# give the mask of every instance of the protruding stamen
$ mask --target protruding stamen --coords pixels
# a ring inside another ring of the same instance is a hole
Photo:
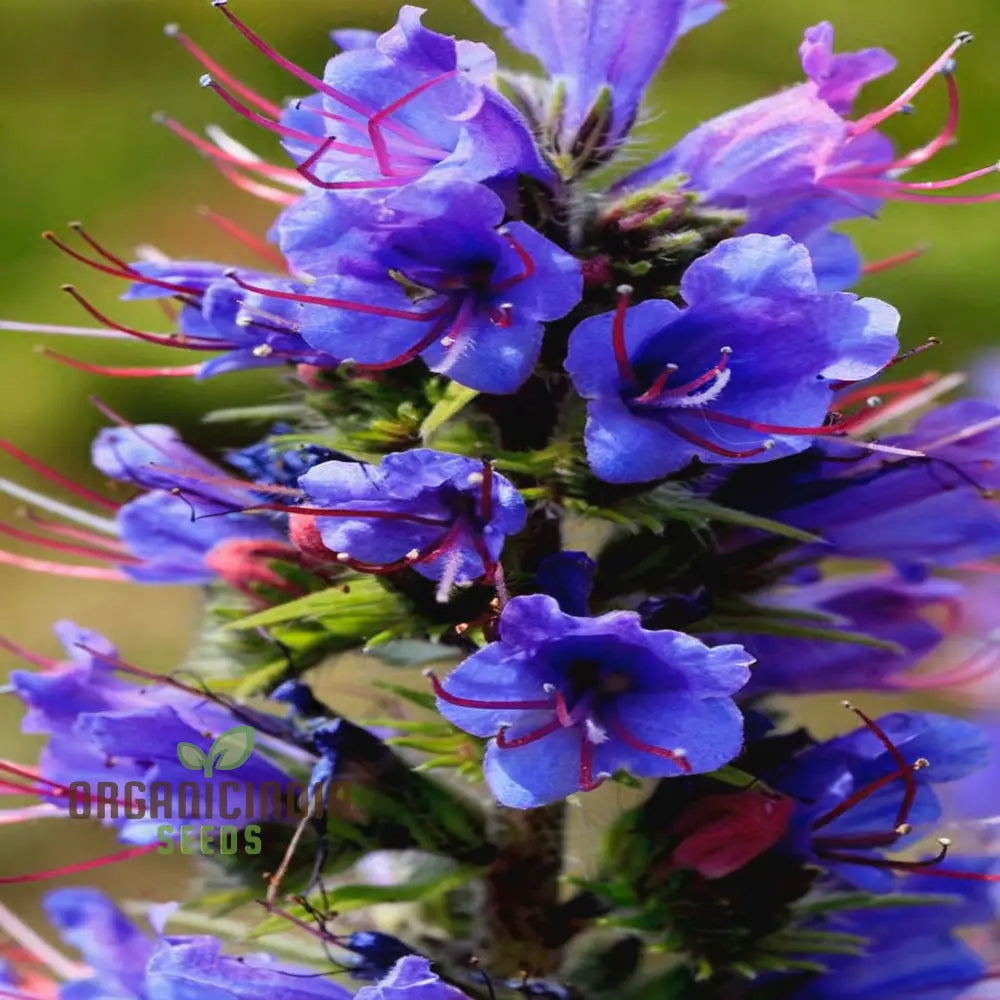
[[[498,294],[523,281],[533,277],[536,272],[536,264],[529,253],[507,228],[497,230],[515,252],[521,261],[523,269],[521,273],[513,276],[491,287],[493,294]]]
[[[281,253],[275,248],[257,237],[230,219],[202,205],[198,210],[201,216],[251,250],[263,259],[275,265],[282,271],[286,270],[287,265]]]
[[[329,137],[308,157],[296,166],[296,172],[316,187],[326,190],[356,190],[385,189],[399,187],[422,176],[422,172],[386,177],[361,180],[335,181],[324,181],[316,172],[315,168],[326,154],[337,147],[336,137]]]
[[[78,543],[64,542],[41,535],[19,529],[0,520],[0,534],[10,537],[23,542],[56,551],[104,562],[136,565],[141,564],[142,560],[128,555],[117,553],[111,553],[103,549]]]
[[[169,37],[177,40],[199,64],[241,96],[249,103],[255,106],[264,113],[277,117],[281,112],[281,108],[263,97],[226,71],[203,50],[184,34],[176,24],[167,24],[163,31]]]
[[[70,357],[48,348],[42,348],[40,352],[46,357],[69,367],[92,374],[121,378],[186,377],[196,376],[201,370],[201,365],[153,367],[140,367],[104,366],[86,362]]]
[[[673,763],[684,773],[691,773],[692,768],[684,751],[679,749],[672,750],[651,745],[644,742],[631,733],[616,714],[609,712],[605,718],[609,731],[617,738],[633,749],[669,760]]]
[[[130,579],[118,570],[105,568],[68,564],[38,559],[0,550],[0,563],[31,571],[69,578],[84,579],[107,582],[126,582]]]
[[[250,177],[245,176],[237,170],[217,160],[212,160],[213,165],[224,177],[237,188],[262,200],[270,203],[288,207],[296,202],[297,196],[291,192],[262,183]]]
[[[75,232],[96,252],[102,257],[111,263],[125,271],[132,272],[133,269],[130,264],[118,256],[109,251],[93,237],[88,233],[79,221],[69,222],[69,228]]]
[[[426,670],[423,675],[430,679],[435,695],[448,703],[461,707],[490,710],[534,710],[551,709],[552,705],[549,699],[522,700],[508,701],[497,701],[465,698],[450,694],[442,685],[433,670]],[[555,727],[559,729],[559,723],[555,722]]]
[[[72,875],[148,854],[157,849],[158,845],[154,843],[148,845],[126,849],[103,857],[84,862],[16,876],[0,876],[0,884],[21,884],[45,881],[66,875]]]
[[[44,670],[49,670],[55,667],[58,663],[56,659],[39,654],[25,648],[0,635],[0,647],[15,656]]]
[[[559,722],[555,721],[547,724],[520,737],[510,740],[506,736],[507,727],[501,727],[495,737],[497,747],[501,749],[513,749],[533,743],[561,729]]]
[[[863,266],[861,274],[868,276],[890,270],[906,264],[922,256],[930,247],[926,244],[922,244],[909,250],[871,262]]]
[[[909,104],[916,95],[939,73],[949,65],[954,55],[959,49],[973,40],[973,36],[967,32],[959,32],[948,47],[920,76],[893,101],[881,109],[864,116],[852,125],[850,130],[853,138],[870,131]]]
[[[686,427],[680,421],[667,418],[666,423],[673,433],[692,444],[709,452],[726,458],[741,459],[753,457],[771,450],[775,447],[775,442],[770,440],[763,442],[760,446],[743,450],[730,449],[705,438]]]
[[[510,327],[513,321],[513,312],[514,306],[510,303],[504,303],[492,310],[489,315],[490,321],[496,326],[500,328],[506,328]]]
[[[308,304],[337,308],[390,318],[422,322],[437,318],[448,308],[446,304],[428,311],[400,310],[374,305],[299,293],[282,291],[252,284],[242,279],[235,270],[227,271],[225,275],[241,288],[252,293],[268,297]]]
[[[20,463],[44,478],[58,485],[79,497],[112,512],[118,512],[119,504],[70,479],[6,441],[0,440],[0,449]]]
[[[626,319],[633,292],[632,286],[626,285],[621,285],[616,289],[619,296],[612,328],[612,340],[614,356],[621,380],[630,385],[635,383],[636,377],[628,353],[626,339]]]

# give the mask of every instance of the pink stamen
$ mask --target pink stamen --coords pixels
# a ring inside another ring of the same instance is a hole
[[[424,673],[431,681],[435,695],[448,703],[461,707],[491,710],[536,710],[551,709],[552,705],[550,699],[503,701],[484,700],[464,698],[451,694],[445,690],[434,671],[429,670]],[[557,720],[554,724],[559,729],[559,724]]]
[[[0,647],[14,655],[44,670],[50,670],[58,665],[58,660],[31,651],[0,635]]]
[[[998,172],[998,165],[994,163],[988,166],[976,169],[954,177],[932,181],[910,182],[889,178],[852,176],[848,175],[833,175],[823,179],[822,183],[845,187],[857,188],[863,191],[866,187],[875,186],[899,192],[913,192],[945,190]]]
[[[37,559],[12,553],[4,550],[0,550],[0,564],[5,564],[31,571],[70,578],[85,579],[110,582],[127,582],[129,578],[118,570],[69,564]]]
[[[367,190],[399,187],[422,176],[422,172],[373,179],[345,181],[325,181],[320,178],[314,169],[326,153],[337,148],[338,143],[335,137],[329,137],[308,157],[296,167],[296,172],[315,186],[327,190]]]
[[[743,450],[737,450],[726,448],[699,435],[683,425],[678,420],[668,419],[665,422],[672,432],[697,447],[726,458],[740,459],[753,457],[772,449],[774,446],[772,442],[768,441],[757,447]]]
[[[911,168],[928,161],[952,142],[956,134],[960,115],[960,99],[958,86],[953,73],[942,70],[947,85],[949,110],[946,123],[941,133],[924,146],[913,151],[894,162],[888,169],[893,171]]]
[[[142,367],[104,366],[85,362],[65,355],[48,348],[42,348],[41,353],[48,358],[69,367],[92,374],[122,378],[185,377],[196,376],[200,371],[202,366],[198,364],[186,366]]]
[[[231,183],[239,189],[266,202],[283,206],[290,206],[297,201],[298,196],[293,193],[265,184],[246,176],[229,166],[217,160],[212,160],[213,164],[220,173]]]
[[[684,773],[691,773],[692,768],[685,754],[681,751],[666,749],[648,744],[640,740],[626,728],[619,717],[613,713],[608,713],[606,721],[610,732],[617,738],[633,749],[669,760],[673,763]]]
[[[96,859],[71,865],[15,876],[0,876],[0,884],[22,884],[48,880],[66,875],[72,875],[148,854],[158,849],[157,843],[143,846],[130,848]]]
[[[365,104],[330,86],[324,81],[284,57],[267,44],[229,9],[227,0],[212,0],[213,6],[221,10],[224,15],[245,38],[267,58],[290,74],[321,93],[330,97],[358,115],[370,119],[376,112]],[[386,122],[386,128],[411,141],[414,133],[409,129],[391,122]],[[423,142],[418,135],[415,141]]]
[[[458,69],[437,76],[417,86],[373,115],[368,121],[368,133],[379,169],[383,176],[397,176],[392,166],[388,145],[381,132],[383,125],[388,126],[387,118],[431,88],[456,76]]]
[[[707,409],[701,408],[696,411],[698,415],[710,421],[766,433],[793,436],[819,436],[843,434],[863,419],[867,419],[870,415],[866,412],[850,417],[837,419],[831,423],[813,427],[802,427],[764,423]]]
[[[139,565],[143,561],[128,555],[110,553],[105,550],[87,545],[60,541],[25,531],[0,521],[0,535],[5,535],[20,541],[61,552],[107,562],[116,562],[124,564]]]
[[[922,245],[912,249],[868,263],[862,269],[862,274],[866,276],[884,272],[906,264],[922,256],[928,249],[927,245]]]
[[[112,329],[140,340],[162,346],[201,351],[218,351],[236,346],[223,342],[191,337],[184,334],[156,334],[126,326],[111,319],[99,310],[72,285],[63,285],[60,289],[68,294],[92,317]]]
[[[534,276],[536,272],[536,265],[532,257],[519,241],[507,229],[503,229],[498,232],[518,255],[523,267],[522,272],[507,279],[492,287],[493,294],[498,294],[521,282]],[[622,294],[620,288],[618,293]]]
[[[115,556],[124,555],[126,551],[123,545],[119,542],[101,535],[96,532],[59,523],[45,518],[29,508],[23,512],[26,519],[51,534],[76,540],[98,547]]]
[[[300,183],[295,170],[268,163],[262,160],[252,160],[229,152],[192,132],[178,122],[165,116],[158,116],[157,120],[172,132],[214,162],[236,166],[259,174],[267,179],[299,188]]]
[[[632,287],[627,285],[620,285],[617,290],[619,296],[612,328],[612,341],[614,354],[620,377],[623,382],[634,385],[636,379],[628,353],[626,342],[626,318],[633,291]]]
[[[252,284],[240,278],[236,271],[228,271],[227,276],[242,289],[262,296],[297,302],[343,309],[390,318],[422,322],[436,318],[448,308],[447,303],[429,311],[400,310],[363,303],[270,289]]]
[[[510,740],[506,738],[507,727],[501,727],[498,731],[495,738],[497,747],[501,749],[515,749],[535,742],[559,730],[562,725],[557,721],[553,721],[520,737]]]
[[[565,697],[561,691],[554,689],[551,694],[555,704],[555,710],[558,722],[561,727],[569,728],[575,725],[578,720],[574,718],[568,707]]]
[[[930,690],[956,687],[971,684],[996,674],[1000,665],[1000,650],[992,649],[975,654],[957,666],[944,670],[940,670],[922,674],[900,676],[895,679],[894,686],[907,690]]]
[[[856,137],[872,130],[888,118],[905,108],[918,93],[938,74],[947,68],[953,57],[959,49],[973,40],[973,36],[967,32],[960,32],[944,52],[908,87],[893,101],[881,109],[864,116],[850,126],[851,137]]]
[[[63,475],[6,441],[0,440],[0,449],[20,463],[44,478],[58,485],[77,496],[105,509],[114,512],[118,512],[119,504],[74,481]]]
[[[166,35],[177,40],[198,63],[250,103],[266,114],[277,116],[282,112],[280,107],[263,97],[226,71],[183,33],[176,24],[168,24],[164,30]]]
[[[200,289],[170,283],[144,275],[136,271],[129,269],[124,270],[89,258],[73,249],[63,242],[52,231],[45,231],[41,237],[56,246],[60,251],[91,268],[118,278],[165,289],[180,295],[199,297],[203,294]]]
[[[258,238],[228,218],[204,206],[199,208],[199,214],[221,230],[234,238],[262,258],[277,266],[282,271],[286,270],[286,263],[280,252],[262,240]]]

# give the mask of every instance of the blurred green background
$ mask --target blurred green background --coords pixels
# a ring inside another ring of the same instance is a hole
[[[270,208],[234,190],[192,151],[149,118],[159,108],[194,128],[214,120],[265,151],[269,140],[247,128],[196,83],[201,70],[160,29],[174,20],[233,71],[274,97],[292,96],[302,89],[252,50],[204,0],[0,0],[0,192],[0,318],[60,323],[90,322],[57,287],[70,280],[118,317],[139,326],[163,321],[153,307],[115,306],[117,285],[59,255],[38,236],[77,218],[126,257],[137,244],[152,243],[173,256],[244,261],[237,248],[195,212],[205,204],[261,232],[269,222]],[[995,0],[909,0],[733,0],[730,12],[682,42],[654,87],[639,145],[653,153],[701,119],[800,79],[796,50],[804,26],[826,18],[836,23],[840,48],[885,45],[900,59],[898,73],[866,90],[865,109],[894,97],[960,30],[973,31],[978,42],[962,52],[958,78],[964,104],[959,144],[941,155],[922,176],[948,176],[996,160],[1000,152],[1000,7]],[[258,401],[281,391],[279,375],[236,375],[197,385],[185,380],[124,381],[92,378],[49,361],[32,351],[38,336],[6,332],[0,335],[0,435],[82,481],[103,486],[87,467],[88,443],[103,421],[87,399],[94,393],[131,419],[174,423],[195,443],[209,439],[198,414],[223,404]],[[931,252],[903,269],[867,279],[862,291],[887,299],[902,309],[904,343],[913,346],[933,334],[945,340],[933,363],[958,364],[997,339],[996,261],[1000,247],[1000,204],[955,208],[891,204],[880,223],[862,222],[853,229],[869,260],[927,243]],[[185,645],[193,619],[194,595],[176,588],[143,588],[40,577],[0,565],[0,632],[32,648],[54,653],[50,621],[65,616],[112,634],[127,657],[150,668],[169,669]],[[317,71],[330,51],[326,31],[335,26],[387,27],[393,19],[392,5],[378,0],[239,0],[239,10],[278,48]],[[111,849],[112,839],[54,823],[0,829],[0,872],[49,867]],[[67,353],[105,364],[186,364],[190,355],[138,345],[49,337],[46,342]],[[945,116],[944,86],[936,82],[920,100],[917,113],[889,124],[902,146],[918,145],[939,131]],[[465,0],[427,0],[429,26],[504,45]],[[165,882],[163,861],[155,858],[129,865],[127,887],[132,896],[167,897],[179,887]],[[0,756],[34,759],[39,742],[19,736],[16,705],[0,699]],[[0,455],[0,473],[42,485]],[[108,884],[119,876],[107,871],[81,880]],[[0,677],[15,662],[0,652]],[[25,893],[0,890],[5,900],[26,899]],[[0,514],[14,506],[0,500]]]

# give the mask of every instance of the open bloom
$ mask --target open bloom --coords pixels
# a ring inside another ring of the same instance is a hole
[[[706,462],[766,462],[804,450],[816,436],[846,429],[847,423],[825,424],[837,386],[876,375],[896,353],[898,312],[880,300],[818,290],[807,249],[787,238],[752,235],[724,241],[686,270],[679,290],[687,308],[657,298],[630,308],[624,291],[617,311],[584,320],[572,333],[566,365],[577,391],[589,401],[586,443],[589,462],[598,478],[622,483],[652,480],[679,470],[696,458]]]
[[[526,505],[515,487],[488,464],[423,448],[387,455],[378,466],[342,461],[324,462],[299,479],[309,505],[293,521],[292,538],[311,556],[336,560],[363,571],[384,573],[408,567],[433,580],[440,581],[439,598],[445,600],[452,586],[494,576],[506,536],[521,531],[526,519]]]
[[[713,207],[742,210],[748,215],[742,232],[786,234],[808,245],[822,263],[824,287],[844,287],[857,277],[861,268],[848,238],[828,232],[831,222],[874,213],[883,199],[960,204],[996,200],[1000,194],[954,195],[946,193],[955,186],[995,172],[995,164],[941,181],[911,182],[899,179],[904,172],[928,161],[953,141],[959,119],[958,90],[953,78],[953,56],[972,36],[962,32],[916,81],[885,107],[852,121],[847,117],[863,85],[893,70],[895,60],[881,48],[834,55],[832,25],[824,22],[807,29],[799,54],[809,80],[703,123],[658,159],[621,181],[618,188],[633,190],[672,179]],[[876,129],[894,114],[908,107],[910,100],[938,75],[945,75],[951,108],[943,131],[921,147],[897,158],[889,140]]]
[[[637,613],[613,612],[594,618],[575,617],[561,611],[555,599],[542,594],[513,598],[500,619],[500,639],[469,657],[441,683],[435,682],[440,712],[458,727],[479,737],[492,737],[485,758],[485,776],[495,797],[505,805],[527,809],[595,788],[620,769],[645,778],[711,771],[736,757],[742,744],[742,717],[731,696],[746,683],[753,658],[739,645],[709,647],[682,632],[643,630]]]
[[[471,388],[494,393],[513,393],[529,377],[541,350],[544,322],[565,316],[582,297],[580,263],[523,222],[513,222],[499,229],[506,213],[502,200],[482,185],[455,182],[415,185],[386,202],[380,220],[353,234],[342,255],[327,243],[324,264],[309,260],[317,280],[310,289],[302,317],[303,337],[320,352],[353,360],[363,372],[391,369],[421,356],[430,367]]]

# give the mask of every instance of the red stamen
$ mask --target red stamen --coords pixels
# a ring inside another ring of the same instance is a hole
[[[110,582],[128,582],[129,578],[118,570],[96,567],[68,564],[32,558],[0,550],[0,564],[10,565],[26,570],[70,578],[85,579]]]
[[[63,285],[60,289],[68,294],[91,316],[111,329],[143,341],[162,346],[200,351],[218,351],[236,346],[220,340],[216,341],[190,337],[184,334],[158,334],[139,330],[126,326],[111,319],[99,310],[91,303],[72,285]]]
[[[626,728],[619,717],[613,713],[608,713],[605,721],[610,732],[617,738],[633,749],[670,760],[684,773],[691,773],[692,768],[683,751],[666,749],[648,744],[640,740]]]
[[[875,736],[892,757],[898,769],[905,786],[904,796],[897,814],[895,826],[905,825],[917,794],[918,787],[911,768],[896,745],[892,742],[879,724],[869,717],[866,713],[849,702],[844,702],[844,707],[855,714]]]
[[[395,176],[397,172],[393,170],[387,143],[381,132],[381,128],[390,124],[385,120],[392,114],[431,88],[456,76],[458,69],[443,73],[417,86],[373,115],[368,121],[368,133],[380,173],[384,176]]]
[[[45,518],[29,508],[23,511],[23,515],[31,522],[50,534],[73,539],[98,547],[115,556],[124,555],[126,551],[123,545],[119,542],[93,531],[62,524]]]
[[[116,670],[159,684],[164,684],[201,699],[215,700],[209,691],[193,687],[182,682],[169,675],[160,674],[142,669],[127,662],[116,656],[100,650],[83,643],[74,643],[75,647],[84,651],[94,658]]]
[[[699,435],[675,420],[667,419],[666,423],[672,432],[692,444],[707,451],[727,458],[740,459],[753,457],[772,449],[775,445],[770,441],[765,441],[761,446],[744,450],[735,450],[726,448]],[[705,411],[697,411],[701,413]]]
[[[6,441],[0,440],[0,451],[6,452],[10,456],[42,477],[58,485],[77,496],[105,509],[116,513],[119,508],[119,504],[68,478]]]
[[[0,759],[0,771],[46,785],[64,795],[69,793],[68,787],[43,776],[35,769],[20,765]]]
[[[49,359],[72,368],[92,374],[122,378],[185,377],[195,376],[201,371],[202,365],[198,364],[186,366],[144,367],[103,366],[86,362],[70,357],[48,348],[42,348],[40,352]]]
[[[81,222],[70,222],[69,227],[79,236],[94,250],[102,257],[111,263],[120,268],[131,273],[134,270],[130,264],[108,250],[86,231]]]
[[[165,27],[164,31],[167,36],[175,39],[187,50],[189,54],[209,72],[216,76],[234,91],[239,94],[248,102],[267,114],[279,116],[282,108],[263,97],[226,71],[183,33],[176,24],[170,24]]]
[[[591,791],[601,786],[605,782],[605,777],[599,777],[595,780],[593,774],[595,747],[582,731],[581,736],[580,758],[579,765],[579,786],[581,791]]]
[[[355,364],[356,370],[363,372],[374,372],[388,370],[408,363],[413,360],[434,343],[451,326],[457,326],[461,320],[464,312],[464,306],[454,320],[449,316],[445,316],[432,330],[399,356],[382,363]],[[455,333],[450,334],[454,339]]]
[[[821,836],[812,838],[811,843],[817,853],[842,848],[862,848],[873,849],[893,846],[904,834],[909,832],[909,828],[903,827],[892,831],[880,833],[866,833],[851,835],[843,835]]]
[[[766,433],[793,436],[814,436],[837,435],[845,433],[857,424],[870,418],[868,411],[849,417],[835,418],[831,423],[813,427],[801,427],[763,423],[699,407],[696,414],[710,421]]]
[[[286,264],[282,255],[278,250],[252,234],[228,218],[204,206],[198,209],[200,215],[247,247],[262,258],[274,264],[282,271],[286,270]]]
[[[536,266],[532,257],[517,239],[506,228],[498,231],[519,257],[523,267],[522,273],[513,276],[492,287],[492,293],[498,294],[523,281],[533,277],[536,272]]]
[[[307,304],[326,306],[402,320],[425,321],[436,318],[447,309],[447,303],[428,311],[399,310],[370,304],[270,289],[252,284],[240,278],[236,271],[228,271],[227,276],[242,289],[259,295]]]
[[[945,876],[946,871],[928,871],[941,863],[947,856],[950,845],[949,841],[940,839],[941,849],[934,857],[916,861],[907,861],[876,857],[868,857],[842,853],[837,851],[823,851],[820,856],[828,860],[877,868],[895,870],[905,872],[918,872]],[[1000,876],[983,875],[978,878],[983,881],[1000,881]],[[964,877],[972,877],[975,873],[963,873]]]
[[[480,510],[483,521],[487,524],[493,519],[493,503],[494,469],[491,462],[484,459],[483,464],[482,481],[480,485]]]
[[[622,381],[628,384],[633,384],[637,381],[628,353],[626,342],[626,318],[633,291],[632,287],[627,285],[620,285],[617,290],[619,296],[612,328],[612,341],[614,354],[620,377]]]
[[[501,727],[498,731],[495,738],[497,747],[501,749],[515,749],[535,742],[559,730],[561,726],[558,721],[553,721],[520,737],[510,740],[506,738],[507,727]]]
[[[554,701],[554,705],[558,723],[562,727],[568,728],[574,726],[577,720],[573,718],[563,693],[559,689],[554,689],[550,692]]]
[[[158,849],[157,843],[126,849],[103,857],[84,862],[16,876],[0,876],[0,884],[20,884],[37,882],[88,871],[111,864],[148,854]]]
[[[21,646],[0,635],[0,647],[20,658],[44,670],[49,670],[55,667],[59,661],[53,658],[36,653]]]
[[[868,276],[890,270],[910,262],[922,256],[928,249],[927,245],[922,245],[906,251],[868,263],[862,269],[862,274]]]
[[[720,361],[713,367],[701,375],[685,384],[670,389],[666,389],[666,383],[672,373],[678,369],[676,365],[668,365],[664,372],[658,377],[649,390],[633,401],[637,403],[653,402],[662,397],[676,398],[685,396],[717,378],[727,369],[732,350],[727,347],[720,350]]]
[[[137,271],[125,270],[91,259],[78,252],[59,239],[53,232],[47,231],[42,234],[43,238],[54,245],[61,251],[79,262],[97,270],[115,277],[164,289],[182,295],[200,297],[203,292],[199,289],[170,283],[141,274]]]
[[[491,710],[537,710],[552,709],[552,704],[549,699],[504,701],[495,701],[464,698],[448,693],[441,684],[434,671],[429,670],[424,673],[431,681],[435,695],[450,704],[462,707]],[[555,722],[557,729],[559,724]]]
[[[853,138],[870,131],[894,114],[906,107],[917,94],[939,73],[947,67],[958,50],[973,40],[973,36],[967,32],[960,32],[944,52],[908,87],[893,101],[881,109],[864,116],[850,126],[850,133]]]
[[[898,772],[893,772],[879,778],[863,787],[817,819],[812,825],[811,829],[815,831],[828,825],[879,790],[891,784],[903,776]]]
[[[945,79],[948,92],[948,102],[949,108],[947,121],[941,133],[924,146],[913,151],[894,162],[889,170],[908,169],[928,161],[941,150],[950,144],[956,135],[960,114],[960,96],[954,73],[942,68],[942,74]]]
[[[107,562],[116,562],[125,564],[140,565],[142,560],[127,555],[110,553],[105,550],[91,546],[67,542],[63,542],[25,531],[0,521],[0,534],[25,542],[53,550]]]
[[[845,409],[852,406],[865,403],[874,395],[880,398],[904,397],[923,390],[934,384],[938,380],[938,375],[934,373],[927,373],[916,378],[899,382],[882,384],[875,386],[864,386],[837,398],[837,406]],[[890,362],[889,367],[893,366],[895,362]]]

